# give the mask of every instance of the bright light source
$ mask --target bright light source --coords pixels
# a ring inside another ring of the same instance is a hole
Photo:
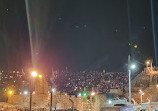
[[[155,86],[158,87],[158,84]]]
[[[134,65],[133,63],[131,66],[131,69],[135,69],[136,67],[135,63]]]
[[[81,93],[80,94],[79,92],[78,97],[81,97]]]
[[[140,91],[139,93],[142,95],[144,95],[144,93],[140,88],[139,92]]]
[[[135,45],[134,44],[134,48],[137,48],[139,46]]]
[[[108,104],[112,104],[112,101],[110,100],[108,100]]]
[[[35,77],[38,75],[37,72],[32,72],[32,76]]]
[[[149,59],[147,62],[146,60],[146,64],[149,65],[150,63]]]
[[[23,92],[25,96],[26,95],[28,94],[28,91],[25,91]]]
[[[95,94],[95,92],[91,92],[91,96],[94,96]]]
[[[34,90],[32,94],[33,94],[34,96],[35,92]]]
[[[88,93],[84,92],[83,91],[82,96],[86,97],[88,95],[86,94]]]
[[[42,78],[44,76],[41,74],[37,77]]]
[[[9,91],[10,96],[12,93],[13,95],[13,91]]]
[[[53,94],[56,90],[55,88],[52,88],[52,89]]]

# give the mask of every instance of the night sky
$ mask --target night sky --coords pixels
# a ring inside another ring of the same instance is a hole
[[[62,69],[66,67],[72,70],[100,70],[104,69],[107,71],[124,71],[128,68],[126,67],[128,54],[132,55],[132,60],[137,61],[144,63],[145,60],[154,58],[152,27],[150,5],[150,0],[130,0],[127,4],[127,0],[27,0],[29,10],[31,31],[33,36],[32,41],[35,52],[38,59],[37,60],[38,68],[44,71],[50,71],[51,68],[56,69]],[[29,31],[26,7],[25,0],[0,0],[0,69],[7,69],[12,70],[24,68],[25,71],[32,67],[31,64],[31,45],[29,35]],[[138,48],[136,50],[133,46],[129,46],[129,42],[133,45],[138,45]]]

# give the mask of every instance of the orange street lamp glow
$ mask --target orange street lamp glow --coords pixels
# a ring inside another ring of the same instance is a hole
[[[42,78],[43,76],[41,74],[37,77]]]
[[[32,72],[32,76],[35,77],[38,75],[37,72]]]
[[[10,96],[12,93],[13,95],[13,91],[9,91]]]

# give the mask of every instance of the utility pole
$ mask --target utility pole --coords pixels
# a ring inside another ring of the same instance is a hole
[[[131,105],[131,74],[130,61],[130,55],[128,55],[128,67],[129,79],[129,105]]]
[[[51,95],[50,104],[50,111],[52,111],[52,96],[53,96],[52,92],[53,92],[51,87],[50,93],[51,91]]]
[[[32,89],[31,78],[30,79],[30,111],[32,111]]]

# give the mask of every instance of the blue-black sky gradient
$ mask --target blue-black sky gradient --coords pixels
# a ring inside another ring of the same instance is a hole
[[[32,10],[36,9],[37,5],[41,5],[41,15],[36,15],[36,19],[44,17],[47,22],[44,27],[40,26],[43,34],[40,38],[44,38],[39,53],[39,68],[45,71],[50,71],[52,68],[57,69],[61,69],[67,66],[69,68],[73,70],[100,70],[104,69],[107,71],[124,71],[128,68],[126,67],[128,54],[131,54],[133,58],[131,59],[144,63],[145,60],[154,58],[154,50],[152,28],[151,14],[150,5],[150,0],[129,0],[129,4],[126,0],[61,0],[44,0],[44,2],[41,0],[34,0],[39,2],[37,4],[33,4]],[[27,17],[26,13],[25,0],[1,0],[0,3],[0,69],[19,69],[23,68],[27,71],[31,66],[31,54],[28,27]],[[129,46],[129,42],[130,43],[139,45],[137,49],[135,49],[131,46]],[[130,15],[130,19],[128,19],[128,14]],[[39,19],[39,24],[41,22]]]

